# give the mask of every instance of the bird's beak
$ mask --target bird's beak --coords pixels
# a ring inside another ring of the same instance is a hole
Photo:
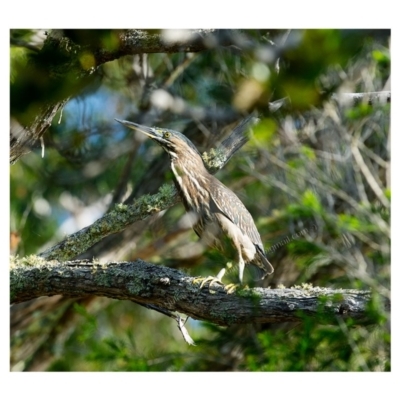
[[[147,136],[153,139],[160,141],[161,138],[162,140],[162,136],[158,133],[156,129],[124,120],[115,119],[116,121],[133,130],[135,130],[139,131],[143,133]]]

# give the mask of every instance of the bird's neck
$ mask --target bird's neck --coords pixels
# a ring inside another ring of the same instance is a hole
[[[202,205],[198,200],[200,194],[206,195],[207,181],[210,174],[207,171],[201,159],[194,163],[183,163],[178,160],[180,159],[171,159],[171,166],[175,179],[174,178],[175,185],[182,199],[186,209],[189,211],[194,211],[200,213]]]

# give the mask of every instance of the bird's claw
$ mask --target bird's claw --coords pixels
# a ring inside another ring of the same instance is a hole
[[[210,276],[206,277],[200,277],[194,278],[192,282],[196,284],[200,283],[200,290],[204,287],[207,282],[208,284],[209,292],[211,293],[215,293],[215,291],[211,290],[212,285],[216,283],[222,285],[226,293],[229,294],[235,293],[237,289],[242,287],[242,285],[240,284],[235,284],[233,283],[225,285],[218,277]]]
[[[227,294],[231,294],[235,292],[241,285],[240,284],[236,284],[232,283],[232,284],[225,285],[224,288]]]
[[[202,289],[205,284],[209,282],[209,290],[211,293],[211,287],[214,283],[218,283],[224,286],[224,285],[221,280],[218,277],[210,276],[205,278],[203,277],[198,277],[194,279],[193,278],[193,283],[200,283],[200,287],[198,288]]]

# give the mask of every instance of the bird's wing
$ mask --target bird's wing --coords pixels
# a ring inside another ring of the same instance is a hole
[[[267,275],[272,273],[275,270],[268,260],[260,236],[253,219],[249,212],[237,196],[229,189],[220,182],[214,178],[216,180],[210,186],[210,204],[211,212],[219,212],[240,228],[243,233],[247,235],[255,246],[259,259],[255,264],[265,271],[261,279],[263,279]]]
[[[211,202],[210,206],[212,212],[218,211],[228,218],[232,222],[241,229],[242,232],[248,236],[255,245],[263,251],[263,245],[259,234],[252,217],[249,212],[237,196],[228,188],[215,178],[211,177],[216,180],[209,186],[211,187],[210,194]]]

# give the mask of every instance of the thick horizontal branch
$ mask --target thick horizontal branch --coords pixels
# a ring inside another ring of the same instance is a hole
[[[259,323],[271,323],[301,320],[305,315],[328,322],[339,316],[345,318],[349,317],[361,323],[368,321],[366,309],[372,293],[368,291],[317,288],[267,289],[260,288],[242,289],[230,294],[226,292],[223,286],[217,283],[213,284],[211,289],[206,285],[201,289],[199,283],[194,283],[195,278],[187,276],[180,271],[142,261],[100,264],[86,260],[60,263],[47,261],[33,256],[29,261],[16,259],[10,274],[11,289],[11,303],[17,303],[43,296],[63,295],[67,297],[102,296],[123,300],[130,300],[143,305],[149,305],[173,312],[183,313],[195,319],[204,320],[223,326],[234,324]]]

